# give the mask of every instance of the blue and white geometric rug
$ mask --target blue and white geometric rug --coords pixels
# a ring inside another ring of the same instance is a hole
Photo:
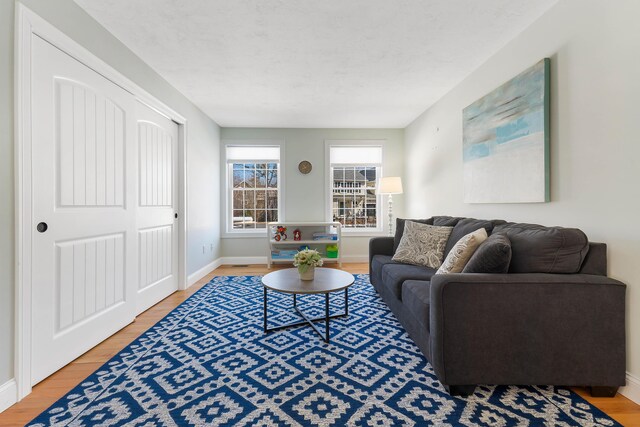
[[[331,320],[331,343],[326,345],[308,325],[264,335],[262,328],[262,289],[259,276],[217,277],[209,283],[32,422],[31,426],[295,426],[394,426],[398,425],[539,426],[620,425],[568,389],[548,386],[534,387],[481,386],[468,398],[450,397],[434,375],[431,367],[369,283],[368,275],[359,275],[350,291],[350,317]],[[270,291],[269,326],[298,319],[291,311],[291,296]],[[299,298],[302,309],[314,316],[323,314],[322,297],[311,295]],[[336,293],[331,300],[332,311],[342,311],[343,293]]]

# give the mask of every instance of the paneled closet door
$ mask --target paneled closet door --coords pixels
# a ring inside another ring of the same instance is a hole
[[[136,308],[137,259],[136,204],[135,100],[131,94],[37,36],[32,37],[32,123],[33,193],[32,310],[32,384],[37,383],[133,321]]]
[[[138,102],[136,106],[137,126],[138,168],[137,175],[138,183],[137,218],[139,255],[137,313],[142,312],[178,289],[178,247],[177,228],[178,182],[177,177],[178,143],[178,125],[172,121],[143,104]]]

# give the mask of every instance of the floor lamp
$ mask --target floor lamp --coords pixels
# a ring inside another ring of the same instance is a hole
[[[389,228],[389,236],[393,236],[393,220],[392,205],[393,207],[392,196],[394,194],[402,194],[403,192],[401,177],[385,177],[380,179],[380,181],[377,193],[383,195],[389,195],[388,206]]]

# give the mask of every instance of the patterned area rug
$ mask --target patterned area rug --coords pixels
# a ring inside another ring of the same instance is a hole
[[[331,324],[331,344],[325,344],[308,325],[264,335],[262,329],[262,289],[259,277],[217,277],[32,422],[31,426],[215,426],[219,425],[238,426],[363,426],[431,425],[502,426],[553,425],[558,426],[597,425],[613,426],[618,424],[568,389],[553,387],[511,387],[480,386],[470,398],[454,398],[448,395],[435,377],[431,367],[369,283],[367,275],[359,275],[350,292],[350,317],[333,320]],[[270,292],[270,326],[298,319],[291,309],[291,296]],[[311,295],[298,299],[301,308],[312,315],[323,315],[322,297]],[[331,300],[332,310],[339,313],[343,308],[343,293],[337,293]]]

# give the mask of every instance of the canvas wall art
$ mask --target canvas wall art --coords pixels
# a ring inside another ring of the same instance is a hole
[[[464,203],[524,203],[549,201],[549,59],[545,58],[539,62],[467,107],[463,111]]]

